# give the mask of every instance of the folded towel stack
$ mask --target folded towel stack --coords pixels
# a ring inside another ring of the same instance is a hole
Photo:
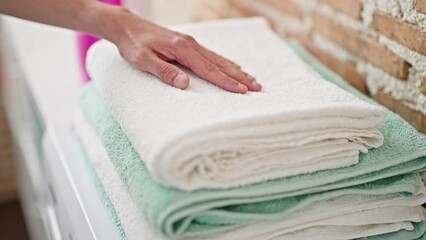
[[[375,126],[385,118],[381,108],[367,103],[322,79],[297,57],[295,53],[265,27],[265,23],[249,24],[240,28],[230,26],[226,23],[215,23],[178,28],[195,36],[202,42],[242,65],[265,84],[263,92],[244,95],[226,92],[200,79],[188,72],[192,80],[190,88],[185,91],[177,91],[146,73],[140,73],[124,61],[112,43],[102,42],[89,51],[87,68],[108,107],[155,180],[164,185],[187,191],[191,191],[203,188],[228,188],[331,168],[343,167],[358,163],[359,152],[365,152],[382,144],[383,138]],[[227,33],[225,38],[217,33],[232,31],[232,36]],[[258,34],[257,38],[247,41],[254,33]],[[258,49],[263,44],[269,47]]]
[[[82,151],[86,157],[110,212],[123,239],[137,239],[142,234],[149,239],[178,238],[211,239],[348,239],[372,236],[381,239],[390,239],[398,235],[412,239],[425,237],[425,212],[421,206],[426,200],[426,189],[418,172],[426,169],[426,140],[400,118],[369,100],[331,73],[296,44],[286,44],[273,34],[262,19],[250,19],[196,24],[177,27],[179,31],[193,35],[199,42],[238,63],[258,79],[264,87],[262,92],[241,95],[225,92],[189,73],[192,81],[189,89],[182,91],[166,85],[148,74],[135,70],[122,59],[114,45],[101,41],[90,50],[87,65],[94,82],[81,93],[81,113],[77,115],[77,128],[82,144]]]

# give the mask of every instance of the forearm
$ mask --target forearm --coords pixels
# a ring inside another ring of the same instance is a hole
[[[112,41],[114,33],[118,31],[116,28],[118,19],[123,19],[123,15],[129,15],[130,13],[122,8],[103,4],[94,0],[0,0],[0,13],[24,19],[51,25],[89,33]]]
[[[260,91],[261,87],[254,78],[241,70],[239,66],[205,48],[197,43],[192,37],[164,28],[133,14],[125,8],[107,5],[100,3],[95,0],[0,0],[0,12],[9,15],[33,21],[89,33],[108,40],[116,44],[123,58],[140,70],[153,74],[166,83],[182,89],[188,88],[189,78],[181,69],[168,62],[176,61],[189,68],[201,77],[231,92],[244,93],[248,91]]]

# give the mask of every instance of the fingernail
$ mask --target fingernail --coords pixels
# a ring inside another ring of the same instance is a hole
[[[248,87],[240,83],[238,83],[238,88],[244,93],[248,91]]]
[[[255,82],[252,82],[253,87],[260,89],[262,87],[258,82],[254,81]]]
[[[175,79],[173,81],[173,86],[174,86],[181,89],[185,89],[187,87],[188,83],[187,77],[184,74],[180,73],[175,77]]]

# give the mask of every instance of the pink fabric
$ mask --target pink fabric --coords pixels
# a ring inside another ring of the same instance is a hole
[[[99,40],[98,38],[84,33],[77,33],[77,41],[79,54],[80,68],[82,73],[82,77],[83,83],[85,83],[90,80],[90,77],[87,72],[85,65],[85,63],[87,51],[92,44]],[[117,5],[121,5],[121,0],[100,0],[100,1],[108,4]]]

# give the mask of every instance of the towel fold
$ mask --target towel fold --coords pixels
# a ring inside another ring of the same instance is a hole
[[[403,229],[397,232],[392,232],[384,234],[379,235],[375,235],[368,237],[368,240],[397,240],[401,239],[408,240],[426,240],[426,221],[424,221],[417,223],[413,223],[414,229],[412,230],[405,230]]]
[[[396,193],[409,196],[415,194],[420,178],[419,174],[412,173],[401,176],[396,175],[423,169],[426,165],[425,158],[412,159],[406,156],[418,156],[424,153],[425,146],[418,148],[412,143],[426,144],[420,139],[415,139],[420,135],[407,125],[401,125],[404,121],[390,113],[383,129],[386,137],[384,146],[361,156],[361,160],[359,164],[349,167],[286,178],[229,190],[204,190],[188,193],[165,187],[154,181],[128,140],[103,104],[102,100],[93,87],[89,86],[83,95],[83,102],[84,114],[97,132],[111,160],[124,180],[137,204],[150,223],[170,237],[195,236],[221,232],[254,222],[272,220],[284,217],[313,203],[349,194],[359,194],[363,195]],[[402,132],[394,133],[398,127],[406,128]],[[400,142],[406,137],[416,141]]]
[[[377,196],[368,196],[348,195],[313,204],[290,215],[283,219],[269,222],[267,221],[245,226],[220,234],[220,239],[227,240],[247,239],[248,240],[271,239],[314,239],[315,234],[318,239],[351,239],[365,237],[398,231],[402,229],[409,230],[414,229],[411,223],[416,222],[426,221],[426,214],[425,209],[419,205],[424,203],[426,199],[424,193],[420,193],[417,197],[401,200],[391,195],[382,196],[374,200]],[[210,240],[216,239],[217,234],[213,237],[203,239]],[[319,211],[321,206],[326,208]],[[346,205],[349,203],[354,205]]]
[[[187,193],[158,184],[153,178],[119,125],[113,117],[93,85],[89,85],[83,92],[80,99],[83,113],[102,142],[110,159],[128,188],[137,206],[144,214],[148,222],[161,231],[165,236],[172,237],[195,236],[221,232],[259,221],[271,220],[284,217],[312,203],[348,194],[367,194],[372,192],[376,195],[392,193],[398,193],[404,195],[411,195],[415,194],[420,177],[416,174],[406,174],[412,172],[417,172],[426,169],[426,141],[419,133],[397,115],[388,111],[384,122],[378,126],[384,137],[384,144],[379,148],[370,150],[368,154],[360,154],[359,163],[353,166],[284,178],[244,187],[225,190],[203,190]],[[353,89],[337,76],[326,69],[301,48],[293,45],[302,58],[312,66],[327,79],[362,98],[362,94]]]
[[[380,234],[391,233],[403,230],[411,231],[414,230],[412,223],[408,222],[401,222],[397,223],[383,224],[374,225],[352,226],[321,226],[305,229],[292,233],[281,236],[274,240],[291,240],[295,239],[312,240],[332,240],[353,239],[368,236]]]
[[[229,188],[284,177],[349,166],[358,163],[360,152],[365,153],[370,149],[379,147],[384,140],[377,126],[384,118],[384,111],[381,107],[370,104],[326,81],[308,66],[270,30],[265,21],[261,19],[231,20],[221,22],[194,24],[176,27],[179,31],[193,35],[200,43],[237,62],[263,84],[263,92],[242,95],[226,92],[188,72],[191,82],[189,89],[182,91],[167,85],[150,75],[136,70],[121,58],[117,48],[111,43],[105,41],[98,43],[89,50],[87,68],[102,97],[114,116],[155,180],[164,185],[187,191],[208,188]]]
[[[424,209],[420,205],[426,201],[426,187],[421,184],[416,196],[407,198],[396,194],[373,195],[345,195],[311,204],[283,219],[277,219],[273,221],[258,222],[222,233],[217,233],[212,236],[203,236],[203,239],[237,240],[242,239],[252,240],[269,239],[350,239],[394,232],[404,229],[409,231],[413,230],[412,222],[426,221]],[[76,121],[77,131],[84,146],[88,146],[86,160],[94,175],[101,184],[97,184],[100,191],[105,193],[111,204],[107,204],[110,209],[111,218],[115,220],[115,226],[122,235],[120,239],[133,240],[139,239],[141,235],[152,240],[164,239],[160,232],[152,227],[144,217],[113,164],[109,158],[104,146],[90,125],[84,118],[83,114],[77,114]]]

